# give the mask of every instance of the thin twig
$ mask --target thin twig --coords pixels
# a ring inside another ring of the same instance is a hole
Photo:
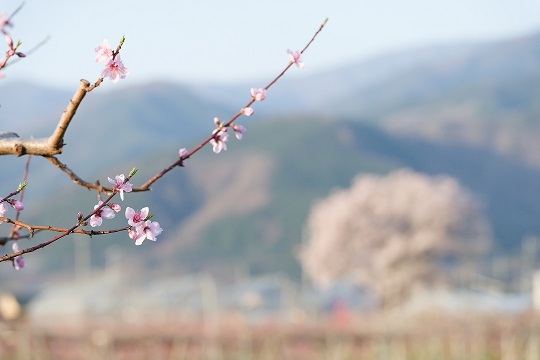
[[[93,215],[100,211],[103,207],[107,206],[109,202],[118,192],[114,192],[100,205],[95,208],[92,212],[82,219],[78,219],[78,222],[69,229],[63,229],[64,231],[60,234],[44,242],[32,247],[0,257],[0,262],[11,260],[15,259],[18,256],[38,250],[47,246],[55,242],[64,237],[76,232],[76,229],[83,225]],[[130,176],[125,178],[124,183],[126,183],[130,180]],[[127,227],[117,231],[126,231],[131,227]]]
[[[44,39],[29,50],[28,51],[24,51],[24,53],[26,56],[27,57],[36,51],[40,48],[46,43],[47,43],[50,38],[50,36],[49,35],[44,38]],[[19,56],[8,63],[7,62],[3,68],[6,68],[17,63],[17,62],[21,61],[21,58]]]
[[[14,11],[9,17],[9,21],[10,20],[21,10],[25,3],[23,1]]]
[[[140,188],[143,189],[150,189],[151,185],[162,177],[167,173],[178,166],[183,166],[184,161],[190,158],[190,157],[201,149],[213,139],[215,135],[213,133],[205,139],[186,154],[176,161],[146,181]],[[263,88],[267,90],[287,72],[293,64],[293,62],[289,62],[289,64],[271,81]],[[303,54],[322,30],[328,21],[328,17],[320,26],[311,39],[303,49],[301,52]],[[226,122],[223,125],[223,127],[229,127],[236,119],[242,115],[242,111],[239,111]],[[256,101],[253,98],[243,107],[246,108],[252,105]]]
[[[7,223],[13,224],[15,226],[26,229],[29,233],[29,237],[33,237],[37,231],[47,231],[63,233],[69,230],[66,228],[62,228],[54,227],[47,225],[33,225],[22,222],[17,220],[4,217],[0,217],[0,221]],[[74,229],[69,233],[74,233],[83,234],[91,236],[98,235],[105,235],[113,233],[120,232],[128,230],[131,227],[129,226],[118,229],[100,231],[79,229]]]
[[[111,194],[113,192],[113,188],[100,185],[99,181],[92,183],[86,181],[81,178],[66,165],[60,161],[57,157],[53,156],[45,156],[44,158],[60,170],[68,175],[72,181],[76,184],[91,190],[95,190],[99,193]],[[141,192],[150,190],[149,188],[139,187],[133,187],[132,192]]]
[[[23,173],[23,178],[21,183],[25,183],[27,180],[29,172],[29,168],[31,159],[31,156],[28,156],[27,159],[25,166],[25,169]],[[18,227],[14,224],[10,232],[9,237],[13,237],[14,236],[16,232]],[[19,194],[19,200],[22,204],[23,202],[25,188],[23,188]],[[15,220],[17,220],[18,221],[20,216],[21,210],[17,210]]]

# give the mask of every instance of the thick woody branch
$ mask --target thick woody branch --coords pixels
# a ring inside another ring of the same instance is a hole
[[[48,142],[50,146],[61,151],[64,144],[63,142],[63,138],[68,127],[79,105],[87,93],[87,89],[90,84],[87,80],[81,79],[79,86],[73,97],[64,111],[56,128],[52,135],[49,137]]]
[[[27,155],[50,156],[60,154],[64,145],[63,140],[65,133],[77,109],[87,92],[89,85],[89,81],[82,79],[77,90],[64,111],[55,130],[49,138],[39,139],[21,139],[17,137],[4,138],[0,139],[0,155],[13,155],[18,156]]]
[[[28,139],[10,138],[8,139],[0,139],[0,155],[14,155],[16,156],[29,155],[48,156],[61,153],[61,149],[56,149],[50,146],[49,142],[49,138],[39,139]]]

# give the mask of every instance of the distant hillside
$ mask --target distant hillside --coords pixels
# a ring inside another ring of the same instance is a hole
[[[286,76],[269,91],[268,100],[256,105],[257,116],[310,114],[346,117],[381,127],[392,132],[445,142],[484,146],[536,166],[540,166],[540,142],[536,141],[540,133],[538,114],[540,79],[540,33],[514,39],[490,42],[427,47],[389,54],[321,73],[311,70],[307,59],[307,70],[291,69],[301,74],[293,78]],[[205,119],[232,113],[227,109],[236,109],[249,100],[249,88],[265,86],[271,79],[255,79],[249,83],[227,85],[209,84],[150,84],[119,92],[111,91],[92,93],[85,108],[94,108],[85,120],[91,124],[106,113],[118,118],[133,117],[133,126],[118,120],[119,125],[123,126],[122,141],[130,137],[130,129],[135,126],[147,126],[150,131],[163,129],[160,124],[168,124],[167,114],[178,110],[183,115],[176,118],[197,128]],[[22,85],[3,86],[0,82],[0,119],[7,119],[16,124],[23,120],[31,125],[32,132],[40,132],[44,118],[56,121],[71,93]],[[22,107],[17,105],[23,95],[38,106]],[[185,126],[181,134],[192,131],[190,126]],[[183,99],[181,104],[173,105],[173,99]],[[153,118],[151,127],[142,120]],[[40,109],[37,118],[35,109]],[[104,129],[103,125],[94,127]]]
[[[540,32],[532,35],[509,40],[451,46],[437,46],[400,52],[379,57],[323,73],[313,74],[306,70],[303,75],[280,82],[268,93],[268,99],[272,101],[272,106],[265,106],[260,110],[266,114],[286,113],[293,114],[309,113],[344,116],[400,134],[434,140],[440,142],[483,146],[540,168],[540,124],[538,120],[540,113]],[[238,101],[249,87],[245,84],[231,87],[207,87],[195,88],[201,95],[230,102]]]
[[[332,122],[314,118],[306,118],[302,120],[284,119],[279,122],[266,122],[251,130],[245,142],[236,146],[219,161],[228,162],[232,173],[233,162],[242,161],[235,152],[266,154],[268,166],[272,169],[266,201],[251,213],[244,215],[233,212],[245,200],[241,197],[234,197],[226,204],[220,204],[225,209],[220,219],[211,221],[205,229],[202,242],[178,253],[167,252],[182,263],[197,267],[218,263],[243,264],[255,271],[284,270],[294,271],[296,265],[294,254],[301,242],[303,224],[314,201],[329,194],[335,187],[348,187],[354,175],[364,172],[385,173],[393,169],[407,167],[430,174],[447,174],[455,177],[475,194],[484,205],[486,214],[493,228],[496,252],[510,253],[518,251],[522,237],[540,232],[540,202],[539,171],[530,169],[495,153],[481,148],[439,144],[427,141],[418,141],[387,134],[375,128],[349,122]],[[181,222],[177,242],[182,240]],[[209,173],[214,166],[206,165]],[[243,196],[250,197],[250,191]]]
[[[137,247],[123,234],[106,237],[75,237],[61,242],[30,258],[36,270],[72,268],[74,261],[73,241],[90,241],[95,264],[104,264],[111,249],[122,250],[125,266],[135,273],[144,268],[184,271],[213,270],[223,274],[237,268],[248,269],[253,272],[284,271],[297,276],[299,269],[294,255],[302,240],[302,228],[310,208],[317,199],[327,196],[335,188],[349,186],[352,178],[359,173],[385,173],[394,169],[405,167],[430,174],[448,174],[455,177],[478,197],[493,228],[495,253],[511,254],[519,252],[522,237],[540,232],[540,191],[539,172],[485,149],[421,141],[388,134],[376,128],[352,122],[308,117],[271,119],[250,126],[242,141],[231,140],[228,151],[215,156],[208,148],[189,160],[187,167],[170,173],[148,193],[130,195],[122,205],[136,207],[147,204],[165,230],[158,242]],[[95,197],[84,190],[70,188],[60,194],[63,202],[49,202],[45,215],[34,210],[28,213],[46,223],[65,219],[95,202]],[[171,152],[151,154],[140,164],[141,172],[137,177],[141,183],[151,171],[159,170],[175,153]],[[124,217],[108,222],[109,227],[122,226]]]
[[[355,62],[339,68],[324,72],[312,71],[309,66],[309,57],[306,58],[306,68],[301,70],[294,68],[290,71],[300,73],[293,78],[285,77],[273,86],[269,92],[268,97],[272,105],[264,106],[261,111],[265,114],[304,113],[323,113],[333,114],[337,112],[342,113],[340,109],[334,108],[335,104],[355,95],[358,91],[367,91],[414,69],[443,61],[449,57],[459,54],[469,54],[475,51],[478,45],[457,45],[453,46],[438,46],[411,50],[379,56],[365,61]],[[222,103],[233,103],[244,99],[250,87],[261,87],[272,79],[257,79],[253,82],[241,84],[209,86],[205,85],[192,85],[193,89],[202,96],[213,99]],[[356,105],[369,106],[369,101],[354,101]],[[381,97],[385,94],[376,94]]]
[[[456,177],[480,199],[493,229],[496,255],[517,253],[523,236],[540,234],[540,80],[540,35],[487,44],[432,48],[392,55],[323,74],[278,83],[264,102],[258,103],[253,117],[239,120],[249,129],[241,143],[231,136],[228,152],[217,155],[207,148],[189,160],[186,168],[176,169],[146,194],[131,194],[129,207],[148,205],[165,230],[157,243],[135,247],[124,234],[90,239],[73,237],[29,258],[35,264],[23,276],[40,276],[40,270],[73,269],[75,241],[90,241],[93,264],[104,264],[114,248],[119,249],[126,267],[135,274],[140,269],[208,270],[227,271],[237,267],[257,272],[282,270],[297,275],[298,267],[294,254],[302,240],[302,228],[310,208],[317,199],[326,196],[336,187],[347,187],[355,174],[367,172],[384,173],[403,166],[430,174],[446,174]],[[177,155],[179,148],[192,146],[213,128],[212,117],[227,118],[249,99],[249,86],[209,87],[204,91],[193,86],[157,83],[123,90],[91,94],[81,106],[68,133],[63,160],[85,179],[94,180],[128,171],[134,166],[141,169],[134,182],[139,184],[171,162]],[[96,201],[95,194],[73,187],[67,177],[51,169],[47,162],[39,158],[33,160],[29,182],[40,186],[28,188],[26,217],[38,223],[71,224],[77,211],[88,211]],[[23,136],[49,134],[65,104],[43,113],[42,123],[21,128]],[[6,171],[0,173],[0,180],[9,187],[14,174],[22,173],[22,159],[6,159]],[[14,105],[18,98],[0,85],[0,101]],[[30,120],[37,113],[31,109],[24,109]],[[39,195],[54,194],[50,199]]]
[[[182,85],[166,83],[151,83],[122,90],[107,90],[97,89],[88,94],[80,106],[66,134],[64,153],[57,156],[79,175],[90,180],[106,177],[105,170],[129,159],[130,168],[137,165],[142,156],[175,144],[179,148],[185,145],[190,139],[212,129],[214,116],[227,117],[235,112],[229,108],[201,98]],[[52,132],[73,93],[61,92],[45,89],[27,84],[10,84],[0,87],[0,102],[5,102],[6,106],[0,106],[0,119],[8,113],[10,121],[0,123],[9,126],[4,129],[16,132],[22,137],[48,137]],[[42,159],[35,159],[33,163],[34,171],[40,172],[40,182],[49,186],[56,171],[49,171],[50,165]],[[9,160],[16,174],[22,174],[22,166],[14,165],[23,163],[22,159]],[[13,174],[0,173],[0,180]],[[28,107],[27,99],[36,103]],[[49,105],[40,107],[44,102]]]
[[[417,67],[367,89],[355,92],[332,105],[338,112],[369,121],[393,132],[445,142],[485,146],[535,166],[540,166],[540,118],[540,34],[524,38],[480,46],[475,51],[464,54],[457,53],[444,60]]]
[[[5,85],[0,80],[0,131],[11,131],[19,133],[22,130],[29,131],[33,134],[40,131],[45,125],[45,120],[50,113],[56,113],[56,122],[60,118],[61,112],[68,102],[72,93],[61,89],[48,88],[27,83],[16,83]]]

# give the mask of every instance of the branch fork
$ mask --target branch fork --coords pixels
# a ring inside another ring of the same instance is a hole
[[[48,138],[36,139],[22,139],[17,136],[7,137],[0,138],[0,155],[13,155],[18,156],[27,155],[50,156],[62,153],[64,142],[64,136],[70,123],[74,116],[78,107],[88,91],[90,84],[87,80],[81,79],[79,86],[63,112],[57,125],[52,134]]]

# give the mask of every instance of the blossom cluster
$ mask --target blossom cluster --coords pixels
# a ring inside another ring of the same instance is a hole
[[[109,77],[112,82],[115,83],[119,81],[120,79],[124,79],[129,73],[128,69],[124,65],[118,52],[111,49],[109,43],[107,39],[105,39],[102,45],[95,47],[96,57],[96,62],[100,62],[106,65],[104,69],[103,69],[101,74],[101,78]]]
[[[128,224],[132,226],[128,231],[129,237],[134,240],[136,245],[141,245],[144,240],[147,239],[152,241],[156,241],[158,235],[160,235],[163,230],[160,226],[158,222],[150,221],[151,216],[149,212],[149,207],[144,207],[138,212],[131,208],[127,207],[125,212],[125,216],[128,220]]]
[[[125,211],[125,216],[128,221],[129,227],[127,231],[130,238],[135,241],[135,245],[141,245],[145,239],[156,241],[158,236],[163,231],[158,222],[150,221],[151,217],[148,207],[145,207],[138,212],[128,206]],[[95,227],[100,226],[104,219],[113,219],[115,215],[121,211],[121,205],[114,203],[104,203],[100,201],[94,207],[94,211],[88,222],[90,226]],[[121,200],[124,201],[124,192],[128,193],[132,191],[132,185],[123,174],[115,176],[115,179],[108,178],[108,181],[113,185],[113,191],[120,194]],[[79,222],[82,222],[82,214],[79,213]]]

